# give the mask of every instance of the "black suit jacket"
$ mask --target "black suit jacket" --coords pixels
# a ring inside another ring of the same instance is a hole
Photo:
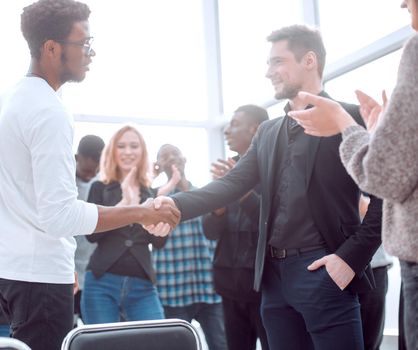
[[[131,253],[142,267],[150,281],[156,284],[156,278],[148,245],[152,243],[155,248],[161,248],[165,243],[167,237],[157,237],[150,234],[139,224],[133,224],[103,233],[97,233],[85,236],[91,242],[97,242],[97,246],[92,255],[88,264],[87,269],[92,271],[96,276],[100,277],[124,254]],[[98,181],[92,184],[88,197],[88,201],[99,205],[114,206],[122,199],[122,194],[120,185],[117,181],[106,185],[102,182]],[[155,197],[151,189],[141,188],[141,201],[145,201],[148,197]],[[131,269],[135,269],[134,265]]]
[[[381,214],[382,200],[372,196],[369,209],[362,223],[360,222],[358,205],[360,194],[359,188],[348,174],[341,162],[338,149],[342,139],[340,134],[329,138],[310,137],[308,163],[306,167],[307,195],[314,222],[325,241],[330,253],[335,253],[345,261],[357,274],[349,286],[356,293],[374,288],[374,281],[369,262],[381,242]],[[247,152],[226,176],[213,182],[198,190],[176,194],[174,198],[182,214],[182,220],[191,218],[224,206],[229,203],[238,199],[258,183],[261,185],[261,205],[259,235],[255,267],[254,288],[259,291],[263,273],[269,232],[274,221],[272,215],[273,196],[276,192],[275,187],[276,171],[279,167],[281,154],[278,149],[277,142],[285,118],[278,118],[261,124]],[[358,106],[342,103],[340,104],[348,111],[358,123],[363,125],[363,121],[359,113]],[[324,97],[330,97],[322,92]]]

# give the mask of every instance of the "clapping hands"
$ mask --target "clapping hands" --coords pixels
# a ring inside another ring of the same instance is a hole
[[[212,178],[215,180],[221,178],[227,174],[236,164],[235,160],[231,158],[226,159],[228,160],[219,159],[215,162],[211,164],[211,168],[210,171],[212,174]],[[222,207],[217,209],[213,211],[213,214],[219,216],[223,215],[226,211],[226,207]]]
[[[296,120],[305,130],[305,133],[315,136],[332,136],[342,132],[351,125],[356,125],[354,119],[343,109],[339,103],[330,99],[304,92],[299,92],[298,98],[307,105],[313,105],[313,108],[289,112],[289,116]],[[358,90],[357,89],[356,95],[360,105],[360,112],[365,122],[368,131],[374,131],[378,120],[385,108],[387,103],[387,97],[385,91],[382,92],[383,105],[381,105],[368,95]]]
[[[226,159],[228,160],[219,159],[215,162],[211,164],[211,169],[210,171],[212,174],[213,179],[217,179],[222,177],[224,176],[235,166],[236,162],[234,159],[230,158]]]
[[[360,112],[363,118],[367,128],[367,130],[372,131],[376,128],[377,123],[380,117],[385,110],[388,102],[387,96],[385,90],[382,91],[382,99],[383,103],[381,105],[371,97],[360,90],[356,90],[355,92],[358,100],[360,104]]]
[[[331,136],[339,134],[349,126],[357,124],[351,116],[343,109],[339,103],[330,99],[305,92],[299,92],[298,97],[301,102],[306,105],[311,105],[314,107],[300,110],[293,110],[288,113],[289,116],[294,119],[305,129],[305,133],[314,136]]]
[[[181,173],[176,166],[176,165],[172,164],[171,167],[172,173],[171,178],[168,179],[167,183],[159,188],[158,192],[158,196],[162,195],[166,195],[175,189],[177,185],[181,180],[182,176]]]
[[[137,167],[132,167],[128,174],[121,183],[122,199],[119,203],[119,205],[137,205],[140,201],[140,188],[136,181],[137,171]]]

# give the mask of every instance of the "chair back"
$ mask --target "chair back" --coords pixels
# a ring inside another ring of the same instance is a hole
[[[19,340],[7,337],[0,337],[0,350],[31,350],[29,346],[28,346],[23,342]]]
[[[61,350],[164,350],[168,349],[173,350],[201,350],[202,348],[199,336],[195,328],[188,322],[178,319],[167,319],[163,320],[141,321],[88,325],[81,326],[71,331],[64,340]]]

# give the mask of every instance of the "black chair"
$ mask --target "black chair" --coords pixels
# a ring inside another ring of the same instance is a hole
[[[164,350],[201,350],[202,346],[196,329],[188,322],[178,319],[168,319],[164,320],[140,321],[89,325],[85,325],[74,329],[67,335],[63,342],[61,350]]]
[[[16,339],[5,337],[0,337],[0,350],[32,350],[24,343]]]

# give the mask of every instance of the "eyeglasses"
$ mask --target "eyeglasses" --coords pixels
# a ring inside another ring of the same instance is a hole
[[[57,42],[61,44],[68,45],[74,45],[79,46],[84,48],[85,53],[87,56],[91,56],[95,55],[95,53],[92,47],[93,39],[93,37],[89,37],[83,41],[79,41],[59,40],[54,40]]]

